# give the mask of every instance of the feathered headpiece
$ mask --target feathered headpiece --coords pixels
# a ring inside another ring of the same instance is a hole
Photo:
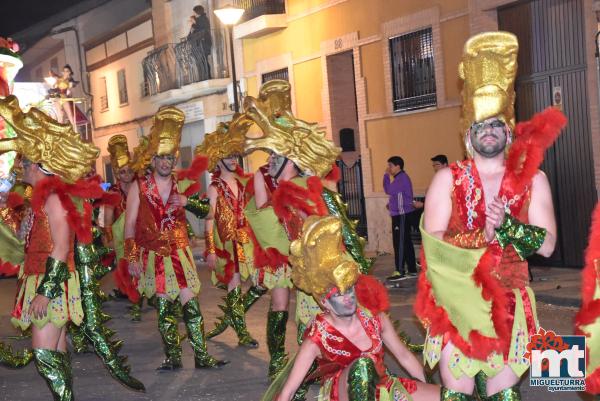
[[[492,117],[498,117],[506,123],[512,130],[515,126],[514,109],[515,94],[514,86],[517,70],[518,41],[515,35],[507,32],[496,31],[481,33],[470,38],[465,44],[461,63],[459,65],[459,77],[465,81],[462,92],[462,100],[461,135],[465,134],[473,123],[480,122]]]
[[[215,132],[206,134],[202,143],[196,147],[194,153],[196,156],[203,155],[208,158],[208,171],[214,171],[219,161],[225,158],[243,155],[245,151],[244,147],[245,143],[245,134],[253,122],[249,120],[242,114],[236,114],[231,122],[225,123],[219,123]]]
[[[292,278],[296,286],[319,301],[335,286],[342,294],[353,286],[360,276],[359,266],[344,249],[342,239],[342,224],[339,218],[332,216],[321,217],[311,216],[304,223],[302,233],[299,239],[292,242],[289,260],[293,267]]]
[[[153,118],[153,123],[148,138],[140,141],[140,145],[134,149],[134,160],[132,168],[136,171],[144,171],[150,164],[153,156],[173,155],[177,155],[181,138],[181,132],[184,124],[185,116],[183,112],[175,107],[171,106],[166,106],[160,108]]]
[[[99,155],[99,149],[92,144],[82,141],[80,135],[74,131],[70,124],[60,124],[36,108],[31,108],[27,113],[23,113],[15,96],[11,95],[0,100],[0,117],[13,128],[16,133],[16,137],[0,139],[0,153],[14,151],[33,162],[41,164],[46,170],[61,177],[67,181],[73,182],[89,173],[92,169],[92,164]]]
[[[317,124],[308,122],[295,118],[291,111],[290,90],[290,84],[283,80],[274,80],[266,83],[261,87],[258,98],[246,97],[244,101],[246,116],[259,126],[264,134],[260,138],[246,138],[246,150],[250,151],[258,149],[266,150],[284,156],[294,162],[303,173],[323,177],[330,171],[334,162],[342,150],[325,138],[325,132],[319,130]]]
[[[117,171],[122,168],[126,166],[130,163],[131,159],[130,153],[129,151],[127,137],[123,135],[119,134],[111,137],[108,143],[108,151],[110,155],[111,165],[113,170]]]

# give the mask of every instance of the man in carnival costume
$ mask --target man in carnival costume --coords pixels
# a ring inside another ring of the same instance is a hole
[[[195,153],[208,157],[208,169],[212,174],[211,183],[208,188],[207,193],[210,204],[210,212],[206,219],[206,257],[215,284],[226,287],[225,306],[221,306],[225,314],[207,337],[211,338],[225,330],[230,325],[236,332],[240,345],[253,348],[258,347],[258,343],[250,334],[246,326],[245,315],[251,304],[255,302],[265,290],[253,285],[246,294],[242,294],[241,282],[254,277],[252,234],[243,211],[247,203],[246,187],[248,180],[238,166],[238,157],[244,153],[245,130],[249,123],[237,123],[244,118],[238,114],[230,124],[220,123],[216,131],[205,136],[203,143],[196,148]]]
[[[107,241],[113,248],[116,254],[117,266],[114,272],[114,279],[119,291],[128,298],[131,303],[131,321],[141,321],[141,308],[143,300],[137,289],[137,280],[129,275],[127,259],[124,254],[124,236],[125,213],[128,192],[135,179],[135,174],[132,168],[132,161],[128,146],[127,138],[123,135],[116,135],[110,138],[108,145],[112,170],[116,179],[116,184],[108,190],[118,196],[118,203],[114,206],[106,205],[104,209],[104,234]]]
[[[388,315],[389,301],[386,289],[379,281],[371,276],[360,274],[360,267],[345,250],[342,240],[342,223],[339,218],[332,216],[321,217],[311,216],[305,222],[300,237],[292,243],[290,261],[293,267],[292,277],[295,284],[306,293],[312,295],[322,310],[310,322],[290,373],[277,379],[263,398],[264,400],[290,401],[316,358],[318,369],[310,375],[321,379],[321,384],[318,401],[371,401],[382,400],[431,401],[439,399],[440,390],[438,386],[426,384],[423,366],[399,338]],[[420,381],[400,378],[390,375],[383,361],[386,347],[408,373]],[[286,379],[280,391],[280,382]]]
[[[518,42],[514,35],[506,32],[488,32],[471,37],[465,45],[459,73],[464,82],[462,126],[469,158],[437,172],[428,190],[422,229],[424,253],[415,310],[428,331],[424,349],[424,359],[432,368],[439,362],[442,381],[445,387],[442,400],[472,400],[475,384],[481,400],[520,400],[518,382],[530,365],[524,357],[529,337],[537,331],[534,294],[528,286],[529,279],[526,257],[535,253],[548,257],[553,252],[556,239],[556,228],[550,188],[546,177],[539,169],[545,149],[550,146],[566,123],[564,116],[557,109],[549,109],[533,117],[531,121],[519,124],[514,131],[514,81],[517,69]]]
[[[598,400],[600,400],[600,202],[596,207],[592,216],[592,223],[590,231],[589,242],[585,257],[585,265],[582,275],[582,305],[580,310],[575,319],[575,334],[586,336],[586,359],[587,363],[586,376],[586,392],[596,395]]]
[[[125,221],[125,256],[129,263],[129,270],[134,277],[139,277],[139,292],[146,297],[157,296],[158,327],[163,341],[166,359],[157,369],[162,370],[174,370],[182,367],[180,338],[175,310],[177,301],[183,306],[183,316],[189,339],[195,355],[195,367],[200,368],[218,367],[228,362],[214,359],[207,353],[203,318],[197,297],[200,290],[200,283],[189,242],[184,208],[195,211],[203,218],[207,213],[209,208],[196,204],[199,185],[189,180],[178,180],[173,171],[177,158],[184,117],[183,112],[174,107],[163,107],[155,114],[149,138],[136,153],[134,170],[139,172],[139,177],[131,186],[128,194]],[[153,171],[146,172],[150,165]],[[198,177],[202,171],[196,171]]]
[[[0,140],[0,153],[15,151],[20,155],[24,181],[33,186],[31,205],[21,224],[20,231],[24,233],[25,245],[22,282],[12,315],[14,324],[25,330],[32,324],[32,342],[36,367],[52,392],[54,400],[64,401],[73,400],[71,362],[66,346],[67,324],[72,323],[80,326],[113,376],[132,389],[143,390],[143,385],[129,375],[129,368],[123,365],[123,359],[116,354],[120,344],[107,340],[111,333],[102,326],[102,314],[96,292],[97,283],[92,277],[98,261],[91,244],[91,204],[85,200],[102,198],[102,190],[96,181],[82,179],[91,169],[91,164],[98,155],[98,149],[82,141],[69,125],[59,124],[35,108],[23,114],[15,96],[0,99],[0,116],[16,133],[16,137]]]
[[[261,149],[270,153],[268,175],[262,170],[257,171],[254,177],[254,197],[247,206],[246,215],[259,244],[255,249],[255,267],[261,269],[262,283],[272,291],[271,307],[267,322],[267,338],[270,356],[269,376],[273,378],[286,363],[285,345],[285,329],[288,317],[289,289],[292,285],[290,279],[290,268],[287,260],[290,242],[299,238],[304,220],[311,215],[322,216],[332,214],[342,217],[344,243],[365,274],[372,263],[363,256],[363,240],[358,237],[355,230],[355,223],[348,220],[345,207],[338,193],[325,189],[321,180],[331,178],[332,167],[340,152],[315,125],[296,118],[291,111],[290,85],[287,81],[274,80],[266,83],[261,87],[258,98],[247,97],[244,104],[245,116],[261,129],[263,137],[246,139],[246,151]],[[320,309],[310,295],[298,290],[296,317],[298,327],[299,341],[308,322]]]

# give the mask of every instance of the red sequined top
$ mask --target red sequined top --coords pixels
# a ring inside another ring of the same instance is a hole
[[[485,212],[486,207],[483,188],[475,163],[471,160],[457,162],[450,165],[453,178],[452,205],[452,212],[444,240],[463,248],[479,248],[487,246],[483,233],[486,219]],[[512,245],[510,245],[503,250],[500,263],[492,269],[491,273],[502,287],[509,289],[526,287],[529,283],[528,266],[527,262],[520,259]],[[498,197],[499,196],[510,211],[512,216],[524,223],[528,223],[528,211],[530,200],[530,191],[528,186],[521,194],[513,194],[504,175]]]
[[[140,191],[140,204],[136,223],[135,240],[138,245],[148,251],[152,250],[160,256],[169,256],[177,250],[187,247],[189,243],[184,208],[176,207],[169,203],[163,203],[153,174],[149,174],[138,180]],[[178,193],[176,180],[173,178],[170,197]]]
[[[113,221],[115,221],[125,212],[126,208],[127,199],[127,195],[122,189],[119,183],[117,183],[117,184],[109,189],[109,191],[118,194],[120,197],[119,203],[114,208],[114,216]]]
[[[378,394],[382,387],[389,389],[393,383],[393,377],[388,376],[384,361],[384,344],[381,336],[382,324],[379,317],[371,315],[367,310],[360,308],[356,312],[366,334],[370,337],[372,342],[370,348],[364,351],[360,349],[327,321],[323,313],[318,314],[308,327],[305,333],[305,339],[313,342],[319,347],[321,355],[317,359],[319,373],[324,381],[331,378],[334,380],[331,388],[330,401],[339,401],[338,382],[343,370],[354,362],[357,358],[367,357],[372,359],[380,379],[378,386]],[[398,378],[409,393],[416,391],[416,382],[410,379]]]

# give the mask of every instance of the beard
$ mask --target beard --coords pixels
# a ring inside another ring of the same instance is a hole
[[[504,151],[506,147],[507,143],[507,138],[505,134],[501,137],[491,134],[489,134],[484,136],[478,137],[475,135],[471,135],[471,143],[475,151],[480,155],[485,158],[492,158],[498,155]],[[485,138],[491,135],[498,139],[494,142],[484,142]]]

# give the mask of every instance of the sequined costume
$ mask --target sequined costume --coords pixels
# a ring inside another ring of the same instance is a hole
[[[514,119],[514,84],[517,68],[518,41],[513,34],[505,32],[487,32],[472,36],[465,45],[459,75],[464,80],[462,117],[461,124],[469,159],[450,165],[452,185],[450,193],[451,211],[447,227],[442,240],[428,233],[421,227],[423,246],[415,312],[427,330],[423,354],[427,364],[432,368],[441,360],[443,347],[449,342],[454,346],[447,367],[454,377],[475,377],[480,399],[520,400],[518,386],[503,389],[489,398],[485,393],[486,377],[493,377],[507,366],[520,378],[530,366],[524,356],[530,335],[537,331],[537,319],[534,294],[530,288],[526,258],[536,252],[544,243],[546,229],[528,224],[532,182],[542,161],[544,152],[557,137],[567,121],[559,110],[549,109],[516,126]],[[470,138],[472,126],[492,118],[501,121],[507,139],[504,162],[505,169],[497,195],[505,209],[504,222],[495,230],[495,239],[489,242],[485,239],[486,209],[483,186],[473,157],[474,151]],[[445,389],[441,400],[473,400],[473,395]]]
[[[182,368],[182,351],[176,315],[176,302],[181,302],[180,293],[183,289],[188,289],[194,296],[182,305],[184,320],[190,343],[194,351],[196,368],[203,368],[220,366],[228,362],[218,360],[207,354],[204,321],[197,296],[201,286],[189,241],[184,207],[175,206],[170,200],[163,201],[155,177],[156,172],[147,172],[154,158],[172,157],[173,162],[178,151],[184,119],[184,113],[175,107],[163,107],[155,114],[149,138],[143,140],[134,153],[133,170],[138,172],[137,186],[139,190],[139,206],[136,211],[127,209],[126,214],[137,213],[133,229],[134,236],[125,239],[125,256],[130,264],[139,263],[142,267],[138,287],[140,294],[148,298],[157,295],[158,328],[162,338],[166,359],[157,369],[162,370],[170,370]],[[201,218],[206,216],[208,208],[198,201],[199,183],[187,178],[180,179],[184,174],[171,174],[168,200],[180,194],[187,196],[186,208]],[[193,162],[194,171],[185,173],[191,176],[200,177],[204,169],[196,168],[196,161]],[[126,223],[126,236],[130,235]]]
[[[588,245],[585,256],[585,265],[582,275],[582,306],[575,319],[575,332],[579,335],[586,335],[586,346],[587,350],[586,355],[587,366],[586,371],[586,392],[600,396],[600,204],[598,204],[593,213]]]

